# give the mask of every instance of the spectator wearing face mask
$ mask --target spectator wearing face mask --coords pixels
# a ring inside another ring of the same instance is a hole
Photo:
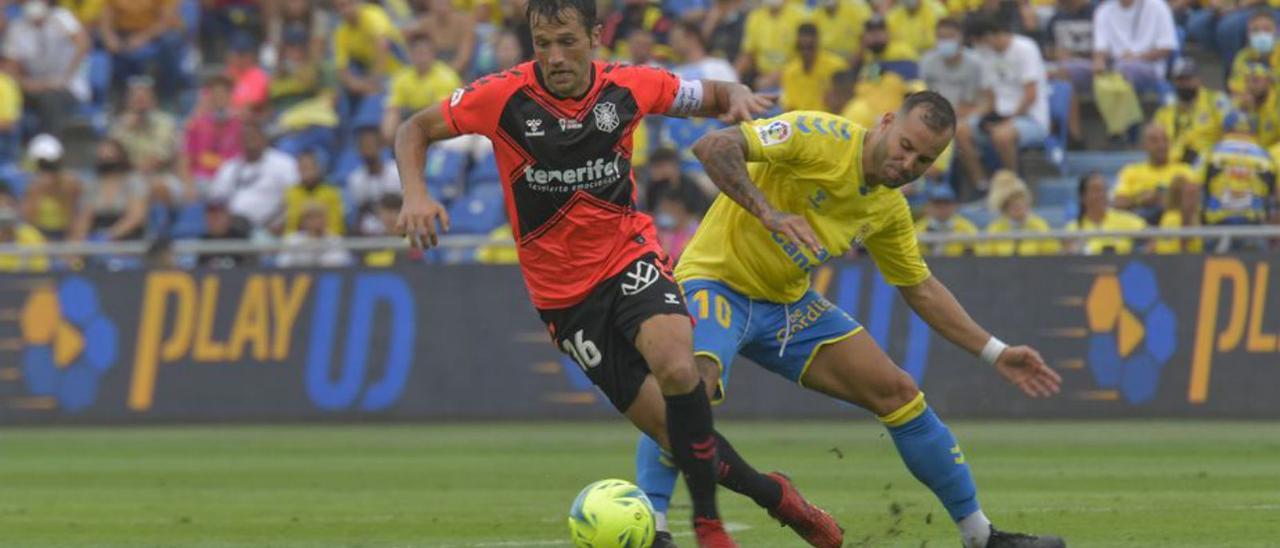
[[[21,208],[23,217],[50,240],[62,240],[68,233],[72,220],[77,217],[82,189],[81,183],[63,164],[63,148],[61,142],[51,135],[43,134],[35,137],[28,145],[28,154],[36,165],[36,170],[23,198]]]
[[[988,208],[998,215],[986,228],[986,233],[990,235],[1017,233],[1044,233],[1050,231],[1049,223],[1031,210],[1032,195],[1025,183],[1012,172],[1002,169],[993,175],[987,202]],[[1061,252],[1061,244],[1056,240],[1049,239],[999,240],[993,239],[977,247],[978,255],[995,256],[1024,256],[1055,255]]]
[[[889,10],[885,17],[892,40],[901,42],[910,46],[917,52],[923,52],[933,48],[936,38],[935,31],[938,21],[948,16],[946,8],[939,0],[902,0]]]
[[[924,208],[925,215],[916,222],[916,234],[940,234],[971,235],[979,233],[976,226],[966,218],[958,214],[958,205],[954,190],[948,184],[932,184],[924,191],[928,200]],[[969,255],[973,253],[973,245],[966,243],[954,242],[942,244],[934,244],[925,248],[929,254],[951,257]]]
[[[1175,90],[1174,98],[1155,113],[1153,121],[1163,127],[1170,140],[1170,159],[1175,162],[1181,162],[1193,165],[1215,145],[1222,136],[1224,115],[1232,109],[1230,98],[1226,94],[1203,86],[1196,65],[1188,59],[1179,59],[1174,65],[1172,82]]]
[[[98,145],[95,171],[97,180],[82,194],[77,216],[72,226],[70,237],[71,241],[114,241],[135,240],[144,236],[148,190],[146,184],[133,169],[123,145],[116,140],[108,139]]]
[[[959,23],[953,19],[943,19],[938,22],[936,31],[937,39],[934,48],[926,53],[920,62],[920,71],[927,88],[943,95],[952,105],[958,119],[965,118],[977,108],[982,89],[982,71],[980,59],[976,53],[963,47],[961,29]]]
[[[1232,93],[1244,92],[1249,66],[1253,64],[1261,64],[1267,67],[1274,73],[1280,70],[1280,48],[1276,48],[1277,23],[1271,10],[1259,9],[1251,15],[1248,22],[1248,42],[1246,47],[1238,52],[1232,62],[1228,86]]]

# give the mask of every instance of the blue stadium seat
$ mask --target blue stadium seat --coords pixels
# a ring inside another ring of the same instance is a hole
[[[491,152],[476,159],[467,174],[467,184],[468,188],[497,183],[501,181],[495,155]]]
[[[957,213],[966,218],[970,221],[980,230],[984,229],[991,221],[995,216],[986,206],[985,200],[962,206]]]
[[[349,126],[354,129],[358,129],[368,127],[380,128],[386,97],[385,93],[370,96],[363,98],[353,114]]]
[[[31,175],[20,167],[17,163],[4,163],[0,165],[0,182],[7,184],[16,198],[21,199],[30,181]]]
[[[880,63],[882,72],[888,72],[897,74],[907,81],[914,80],[919,77],[919,65],[914,61],[888,61]]]
[[[450,206],[448,211],[451,223],[451,232],[462,234],[486,234],[502,224],[505,220],[505,213],[502,188],[500,184],[485,184],[471,187],[464,197],[456,201]]]
[[[447,203],[458,197],[464,192],[467,179],[467,155],[463,152],[439,146],[428,149],[426,168],[424,174],[434,197]]]
[[[1073,177],[1077,177],[1092,171],[1100,172],[1109,177],[1114,176],[1120,169],[1129,164],[1144,161],[1146,156],[1145,152],[1141,151],[1079,151],[1072,154],[1064,163],[1062,169],[1064,175]]]
[[[1037,205],[1046,207],[1055,206],[1060,207],[1076,198],[1078,178],[1074,177],[1050,177],[1040,179],[1035,189],[1035,201]]]
[[[179,207],[170,229],[170,237],[174,239],[184,239],[197,238],[203,235],[206,229],[205,222],[205,207],[203,203],[198,202]]]

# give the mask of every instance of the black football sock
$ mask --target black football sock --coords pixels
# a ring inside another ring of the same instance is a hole
[[[714,431],[710,402],[703,382],[699,382],[695,389],[686,395],[664,396],[666,404],[668,437],[674,459],[684,478],[691,498],[695,518],[719,519],[716,503],[715,492],[717,485],[717,439]]]
[[[744,460],[727,440],[716,432],[719,463],[719,483],[734,492],[748,496],[758,505],[766,509],[774,509],[780,504],[782,496],[782,487],[777,481],[757,471]]]

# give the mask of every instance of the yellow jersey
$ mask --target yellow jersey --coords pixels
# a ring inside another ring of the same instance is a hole
[[[1273,48],[1269,55],[1263,54],[1248,46],[1238,51],[1233,61],[1228,82],[1228,90],[1232,93],[1240,93],[1245,91],[1246,85],[1246,77],[1248,73],[1248,65],[1252,63],[1261,63],[1268,66],[1273,71],[1280,67],[1280,48]]]
[[[1069,231],[1080,231],[1084,232],[1101,231],[1146,230],[1148,224],[1140,217],[1131,213],[1114,209],[1108,209],[1101,223],[1095,223],[1084,217],[1082,221],[1072,220],[1064,228]],[[1132,252],[1134,243],[1133,238],[1117,237],[1096,237],[1085,240],[1083,250],[1085,255],[1118,254],[1128,254]]]
[[[1185,108],[1175,101],[1160,108],[1154,115],[1154,122],[1164,127],[1170,140],[1170,160],[1192,164],[1207,153],[1222,138],[1224,117],[1232,108],[1231,100],[1224,93],[1203,87],[1193,103]]]
[[[810,287],[809,272],[831,258],[846,254],[855,244],[866,247],[886,281],[897,286],[914,286],[931,276],[918,248],[911,212],[903,195],[896,189],[868,185],[862,174],[862,157],[866,130],[839,116],[815,111],[794,111],[773,118],[744,123],[740,128],[748,145],[747,159],[750,177],[771,204],[780,210],[806,217],[824,248],[817,256],[803,246],[765,228],[757,218],[723,194],[716,199],[684,252],[676,269],[677,280],[714,279],[751,298],[778,303],[796,302]]]
[[[1239,101],[1235,101],[1235,109],[1243,113],[1253,121],[1256,129],[1254,135],[1257,144],[1265,148],[1280,142],[1280,92],[1272,91],[1261,105],[1257,107],[1249,107]]]
[[[936,38],[936,26],[938,21],[947,16],[947,8],[941,3],[936,0],[923,0],[917,8],[914,13],[901,4],[890,9],[886,16],[886,21],[891,40],[901,42],[912,47],[917,52],[925,52],[933,48]]]
[[[285,200],[285,234],[290,234],[298,230],[302,214],[307,207],[317,204],[324,208],[326,215],[326,225],[330,234],[341,235],[345,232],[344,215],[345,203],[340,189],[327,183],[322,183],[310,189],[299,184],[292,186],[286,191]]]
[[[847,59],[852,57],[857,53],[866,21],[872,17],[873,12],[866,0],[839,0],[833,10],[822,8],[814,9],[810,15],[812,21],[818,29],[822,48]]]
[[[797,4],[785,4],[777,15],[770,13],[768,9],[762,7],[754,9],[748,14],[744,29],[741,48],[743,52],[754,57],[755,68],[761,75],[781,71],[787,62],[794,56],[797,30],[800,25],[808,20],[808,13]]]
[[[979,245],[977,249],[978,255],[987,256],[1027,256],[1056,255],[1061,252],[1061,244],[1058,240],[1047,239],[1043,240],[991,240],[984,244]],[[1025,221],[1021,227],[1015,229],[1011,220],[1007,216],[1002,216],[992,221],[986,228],[986,233],[990,235],[1016,232],[1023,233],[1043,233],[1051,231],[1049,223],[1041,217],[1033,213],[1029,213]]]
[[[450,95],[455,89],[462,87],[461,78],[454,69],[442,62],[435,62],[426,73],[421,73],[413,66],[402,68],[391,80],[388,106],[400,109],[418,110],[439,102]]]
[[[46,272],[49,268],[49,260],[47,256],[42,254],[35,254],[23,256],[17,255],[0,254],[0,272]],[[22,222],[14,227],[14,239],[11,243],[21,247],[41,247],[47,242],[39,230]]]
[[[1187,182],[1194,183],[1198,182],[1196,170],[1190,165],[1179,162],[1169,162],[1162,166],[1154,166],[1148,162],[1127,165],[1118,173],[1115,196],[1133,199],[1149,191],[1166,191],[1174,180],[1183,176]]]
[[[933,233],[964,235],[972,235],[980,233],[977,228],[971,221],[957,213],[943,223],[932,220],[928,217],[923,217],[914,224],[917,234]],[[945,244],[938,244],[932,247],[932,254],[950,257],[957,257],[969,254],[973,246],[965,243],[954,242]]]
[[[806,72],[801,58],[797,57],[787,63],[781,77],[782,93],[781,102],[783,110],[827,110],[825,97],[826,93],[832,86],[832,76],[849,68],[847,62],[836,54],[819,50],[816,55],[813,66]]]
[[[389,49],[387,53],[383,74],[395,74],[407,61],[407,48],[401,33],[385,10],[379,6],[365,3],[360,9],[356,23],[352,24],[344,20],[336,29],[333,39],[334,62],[337,69],[346,69],[350,63],[354,62],[361,65],[366,72],[374,70],[373,64],[379,41],[386,39]]]

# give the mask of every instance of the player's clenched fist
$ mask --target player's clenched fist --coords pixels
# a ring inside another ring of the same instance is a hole
[[[449,217],[442,204],[425,194],[406,193],[396,225],[396,230],[408,237],[410,244],[413,248],[420,249],[433,247],[439,244],[438,233],[449,231]]]

